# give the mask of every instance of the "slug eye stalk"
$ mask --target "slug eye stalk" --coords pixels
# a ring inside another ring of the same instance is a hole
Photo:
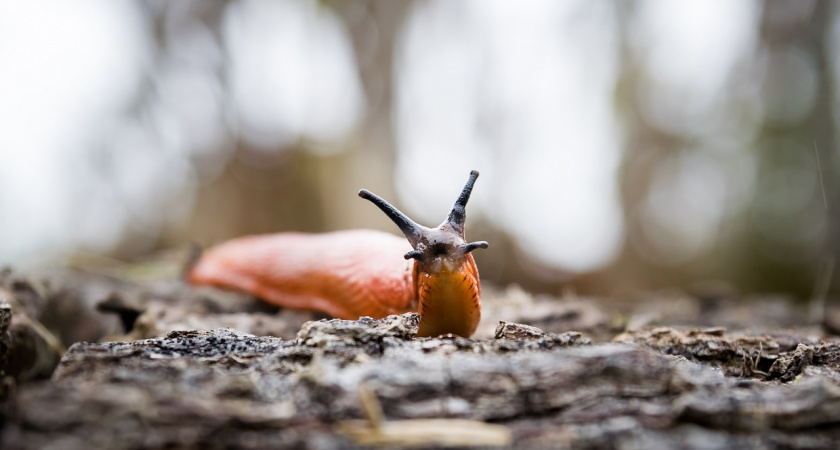
[[[413,247],[416,248],[424,234],[424,228],[412,220],[385,200],[369,191],[365,189],[361,189],[358,194],[362,198],[370,201],[386,214],[386,216],[392,220],[404,234]]]
[[[479,174],[477,170],[472,170],[466,183],[461,193],[452,208],[447,219],[447,221],[462,238],[464,234],[464,228],[466,217],[465,207],[470,197],[475,182]]]
[[[452,208],[446,220],[436,228],[432,229],[419,225],[385,200],[365,189],[359,190],[359,196],[372,202],[390,218],[403,233],[411,244],[414,250],[405,254],[405,259],[415,259],[422,262],[432,260],[436,258],[445,258],[451,260],[462,257],[478,248],[488,248],[489,244],[485,241],[467,243],[464,238],[466,214],[465,208],[479,173],[473,169],[461,193]]]

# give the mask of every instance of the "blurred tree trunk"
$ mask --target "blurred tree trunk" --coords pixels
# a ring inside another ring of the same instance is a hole
[[[756,139],[759,167],[757,201],[769,194],[761,191],[762,177],[772,170],[785,170],[791,166],[807,168],[815,180],[816,188],[802,206],[803,216],[825,221],[826,225],[819,232],[819,241],[812,245],[813,250],[801,249],[792,251],[790,259],[776,257],[769,259],[761,247],[794,245],[789,243],[769,242],[757,232],[758,223],[751,223],[752,244],[748,248],[755,264],[750,265],[752,272],[742,274],[747,283],[753,287],[761,286],[795,293],[802,298],[811,297],[823,269],[833,255],[840,253],[840,241],[836,237],[840,221],[835,206],[840,200],[836,187],[837,163],[833,118],[837,114],[835,84],[832,80],[832,54],[830,47],[832,3],[827,1],[808,3],[789,3],[775,0],[764,3],[760,25],[760,40],[765,56],[780,52],[799,52],[804,61],[812,62],[816,82],[814,102],[801,119],[787,122],[774,121],[768,111]],[[768,63],[761,92],[766,109],[772,108],[774,101],[792,86],[782,80],[790,80],[790,67],[784,64]],[[811,219],[791,217],[781,223],[783,235],[796,236],[809,226]],[[813,217],[807,211],[814,211]]]
[[[360,206],[355,193],[362,187],[369,189],[388,199],[396,200],[393,177],[396,149],[394,132],[393,115],[395,69],[394,65],[400,33],[414,6],[414,1],[387,2],[371,0],[349,2],[329,2],[330,6],[335,10],[347,29],[355,55],[357,71],[363,87],[366,103],[366,113],[358,128],[358,132],[348,150],[326,170],[325,182],[331,181],[334,191],[324,198],[327,228],[334,229],[361,228],[374,228],[383,222],[378,214],[370,214],[371,210]]]
[[[631,43],[633,30],[627,26],[635,12],[635,3],[618,9],[623,16],[618,22],[624,27],[623,72],[620,77],[616,97],[626,136],[621,192],[627,231],[627,237],[620,257],[612,266],[584,278],[581,282],[593,286],[602,286],[610,280],[621,280],[613,289],[614,293],[637,292],[669,286],[687,286],[705,279],[721,279],[734,283],[743,290],[782,291],[804,299],[812,294],[817,276],[828,255],[817,255],[819,244],[831,249],[836,258],[840,252],[840,241],[836,238],[840,219],[832,205],[838,203],[840,195],[834,187],[838,164],[835,152],[837,138],[833,135],[836,98],[830,77],[832,53],[828,48],[832,11],[830,2],[790,3],[773,1],[762,4],[758,20],[758,54],[752,61],[746,60],[735,75],[753,84],[760,83],[757,101],[762,105],[764,117],[758,125],[753,140],[744,142],[738,151],[753,152],[756,169],[756,187],[747,208],[724,222],[713,244],[700,255],[678,263],[666,264],[644,254],[640,206],[652,189],[652,179],[658,165],[676,152],[695,146],[697,137],[661,130],[646,120],[638,93],[645,91],[646,78],[642,55]],[[775,194],[765,187],[772,185],[783,192],[796,186],[779,186],[780,173],[791,167],[801,169],[815,178],[817,187],[809,198],[797,200],[801,209],[813,212],[818,218],[825,213],[814,147],[818,147],[830,215],[828,230],[823,238],[802,244],[804,214],[781,215],[771,223],[755,212],[758,202],[773,203]],[[774,121],[768,110],[773,107],[774,95],[784,94],[791,87],[773,85],[778,80],[789,79],[791,67],[781,64],[770,64],[768,58],[779,51],[791,51],[812,62],[816,80],[814,104],[800,117],[784,122]],[[772,240],[759,229],[774,228]],[[736,109],[750,108],[748,105],[733,104]]]

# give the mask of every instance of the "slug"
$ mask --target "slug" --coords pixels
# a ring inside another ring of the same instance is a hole
[[[389,233],[370,230],[353,230],[316,234],[290,232],[237,238],[209,249],[196,263],[187,275],[187,281],[194,285],[208,285],[248,293],[277,306],[320,311],[340,319],[356,319],[362,316],[378,318],[417,310],[420,316],[418,337],[435,336],[449,333],[469,338],[475,331],[481,318],[479,274],[471,251],[489,246],[485,241],[468,243],[465,239],[465,208],[479,173],[473,171],[445,221],[435,228],[420,226],[382,198],[364,189],[358,195],[370,201],[386,214],[404,234],[408,242]]]

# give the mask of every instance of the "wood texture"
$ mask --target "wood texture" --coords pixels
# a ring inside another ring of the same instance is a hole
[[[5,376],[0,439],[1,448],[355,448],[367,442],[398,447],[442,448],[470,443],[505,448],[836,448],[840,443],[840,341],[813,328],[788,328],[798,318],[795,306],[765,298],[748,314],[733,314],[752,304],[721,301],[701,308],[705,299],[647,299],[633,314],[598,299],[537,299],[514,289],[486,293],[486,317],[526,319],[535,326],[503,321],[481,338],[416,338],[419,318],[415,313],[378,319],[307,321],[285,338],[254,335],[222,328],[201,331],[189,329],[190,324],[205,326],[232,322],[251,330],[289,330],[274,324],[304,318],[264,310],[253,300],[173,284],[149,285],[76,274],[66,286],[52,279],[49,289],[29,289],[25,276],[0,279],[5,295],[51,329],[51,323],[35,306],[86,298],[95,286],[112,286],[100,291],[107,318],[116,313],[134,319],[126,337],[139,337],[181,327],[156,338],[73,344],[48,380],[32,381]],[[761,322],[732,331],[712,324],[732,325],[742,318]],[[698,326],[662,326],[661,320],[679,321],[690,316]],[[5,340],[7,361],[26,348]],[[585,331],[556,332],[566,327]],[[649,310],[663,314],[652,320]]]

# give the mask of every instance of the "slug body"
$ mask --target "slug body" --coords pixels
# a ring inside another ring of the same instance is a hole
[[[467,254],[457,268],[451,270],[445,267],[436,272],[423,267],[423,263],[415,262],[414,279],[415,289],[418,295],[419,311],[421,319],[417,336],[436,336],[448,333],[468,337],[473,334],[480,321],[481,316],[480,303],[480,286],[477,268],[472,255]]]
[[[320,311],[340,319],[357,319],[362,316],[383,317],[392,314],[401,314],[414,309],[414,287],[411,263],[402,259],[402,253],[410,249],[405,240],[388,233],[371,230],[352,230],[319,234],[297,233],[292,232],[242,237],[228,241],[207,251],[189,273],[187,279],[193,285],[210,285],[226,289],[249,293],[272,304],[284,307]]]
[[[473,171],[446,221],[434,229],[418,225],[383,199],[363,189],[359,195],[375,204],[401,229],[408,242],[390,234],[371,230],[354,230],[320,234],[288,233],[243,237],[226,242],[207,251],[187,275],[187,280],[194,285],[210,285],[249,293],[278,306],[321,311],[341,319],[356,319],[362,316],[381,317],[417,310],[420,314],[419,337],[450,333],[466,337],[474,333],[480,320],[480,281],[472,250],[489,246],[485,241],[467,243],[464,238],[465,207],[479,172]]]

